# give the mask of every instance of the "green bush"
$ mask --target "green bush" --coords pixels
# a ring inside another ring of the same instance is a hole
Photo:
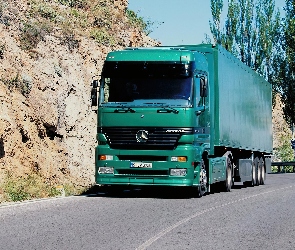
[[[294,167],[292,166],[279,166],[281,167],[276,166],[272,166],[271,168],[271,172],[275,173],[279,172],[292,173],[294,172]]]
[[[25,177],[19,177],[13,176],[13,174],[8,171],[2,187],[4,193],[8,201],[13,201],[13,202],[26,200],[31,199],[48,197],[52,197],[60,195],[57,189],[45,183],[43,178],[39,175],[35,173],[31,173]]]
[[[292,148],[291,147],[291,142],[290,144],[291,139],[291,135],[282,135],[279,139],[279,140],[281,143],[281,145],[276,149],[275,156],[282,161],[293,161],[294,159],[294,152]]]
[[[156,23],[150,20],[144,20],[144,18],[138,16],[134,11],[127,9],[126,10],[126,15],[129,21],[129,24],[133,26],[134,27],[136,27],[143,31],[146,35],[149,35],[152,31],[154,27],[154,26],[158,26],[163,23],[161,22],[156,22]]]
[[[1,79],[1,81],[5,84],[7,88],[11,91],[15,88],[18,88],[20,84],[20,81],[19,74],[15,75],[17,76],[10,78],[12,79]]]
[[[77,195],[81,194],[87,190],[88,187],[76,186],[72,183],[65,180],[65,182],[61,184],[57,184],[57,180],[53,177],[53,181],[49,181],[49,179],[41,175],[39,171],[33,170],[23,176],[18,176],[14,175],[12,171],[7,171],[0,186],[0,202],[11,201],[15,202],[20,201],[60,196],[61,195],[65,194],[65,196],[73,195]]]
[[[26,50],[30,50],[36,47],[40,41],[44,40],[45,36],[45,35],[49,34],[52,30],[50,23],[44,22],[27,22],[29,23],[24,23],[24,27],[23,27],[20,39],[22,49]]]
[[[21,78],[18,73],[16,76],[11,78],[12,79],[1,79],[1,80],[7,87],[11,92],[13,89],[17,89],[25,96],[26,96],[30,93],[32,86],[32,79],[30,76],[26,75],[23,75]]]
[[[0,23],[4,24],[5,26],[9,26],[10,24],[10,18],[6,15],[5,17],[4,12],[6,8],[7,10],[7,5],[8,5],[7,1],[0,0]]]
[[[3,15],[4,9],[4,4],[1,0],[0,2],[0,19]]]
[[[97,42],[102,45],[109,46],[114,46],[116,43],[116,39],[112,36],[106,31],[102,29],[93,29],[90,34],[93,39]]]
[[[142,31],[146,31],[147,27],[147,25],[143,18],[138,16],[134,11],[127,9],[126,10],[126,15],[128,19],[130,24],[133,26],[140,28]]]
[[[5,43],[1,42],[0,43],[0,59],[4,59],[4,55],[5,53],[6,47]]]
[[[86,6],[87,2],[87,0],[58,0],[59,3],[63,5],[65,5],[71,7],[82,8]]]
[[[39,5],[38,10],[38,11],[42,17],[43,17],[52,21],[56,20],[55,19],[58,15],[58,13],[51,7],[47,5]]]

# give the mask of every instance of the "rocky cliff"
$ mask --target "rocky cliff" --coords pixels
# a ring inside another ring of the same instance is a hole
[[[37,189],[32,196],[19,196],[28,183],[34,187],[36,179],[28,177],[36,176],[44,183],[50,187],[71,184],[76,192],[82,187],[90,187],[94,181],[94,150],[96,143],[96,115],[90,107],[90,95],[92,78],[99,78],[104,58],[109,51],[130,46],[152,46],[158,44],[144,34],[145,24],[132,11],[127,10],[128,0],[22,0],[0,0],[0,202],[4,200],[14,200],[6,193],[12,190],[17,199],[52,196],[52,192]],[[281,108],[279,104],[275,109],[273,120],[275,136],[275,148],[280,145],[281,133],[287,128],[282,117]],[[24,185],[17,186],[16,182],[8,184],[11,179],[26,181]],[[287,130],[288,137],[291,131]]]
[[[16,0],[12,1],[0,0],[0,178],[0,187],[8,174],[24,178],[34,173],[43,178],[44,182],[53,185],[72,183],[78,187],[86,187],[94,183],[94,148],[96,144],[96,114],[90,108],[90,92],[92,79],[99,77],[104,58],[109,51],[130,46],[150,46],[157,43],[145,35],[140,20],[128,13],[127,8],[128,0],[111,0],[97,1],[79,0],[75,1],[59,0]],[[4,196],[4,191],[0,189],[0,196]]]

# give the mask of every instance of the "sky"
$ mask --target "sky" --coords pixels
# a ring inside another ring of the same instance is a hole
[[[155,23],[152,27],[152,31],[149,35],[150,37],[159,41],[165,46],[185,44],[198,44],[205,40],[205,34],[211,35],[209,26],[209,22],[212,18],[210,7],[210,0],[129,0],[129,4],[128,8],[136,12],[139,16],[144,18],[144,20],[149,20]],[[285,0],[275,0],[276,8],[279,8],[283,13],[283,8],[285,5]],[[228,0],[224,0],[225,4]]]

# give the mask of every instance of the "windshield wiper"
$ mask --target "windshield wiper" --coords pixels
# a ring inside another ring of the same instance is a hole
[[[157,110],[157,113],[169,113],[173,112],[174,114],[178,114],[179,112],[179,111],[173,108],[169,107],[162,107],[162,108]]]
[[[129,112],[133,113],[137,112],[135,110],[129,107],[128,108],[124,108],[116,109],[115,108],[114,113],[125,113]]]

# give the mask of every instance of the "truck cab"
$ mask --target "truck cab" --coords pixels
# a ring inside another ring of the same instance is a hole
[[[209,131],[210,121],[209,117],[208,84],[208,67],[206,58],[202,53],[188,51],[182,48],[155,48],[153,49],[131,49],[109,53],[104,64],[99,88],[98,109],[98,129],[97,133],[98,145],[96,149],[96,182],[103,185],[148,185],[171,186],[199,186],[201,178],[204,192],[207,184],[204,163],[202,167],[202,151],[209,147],[210,136]]]

